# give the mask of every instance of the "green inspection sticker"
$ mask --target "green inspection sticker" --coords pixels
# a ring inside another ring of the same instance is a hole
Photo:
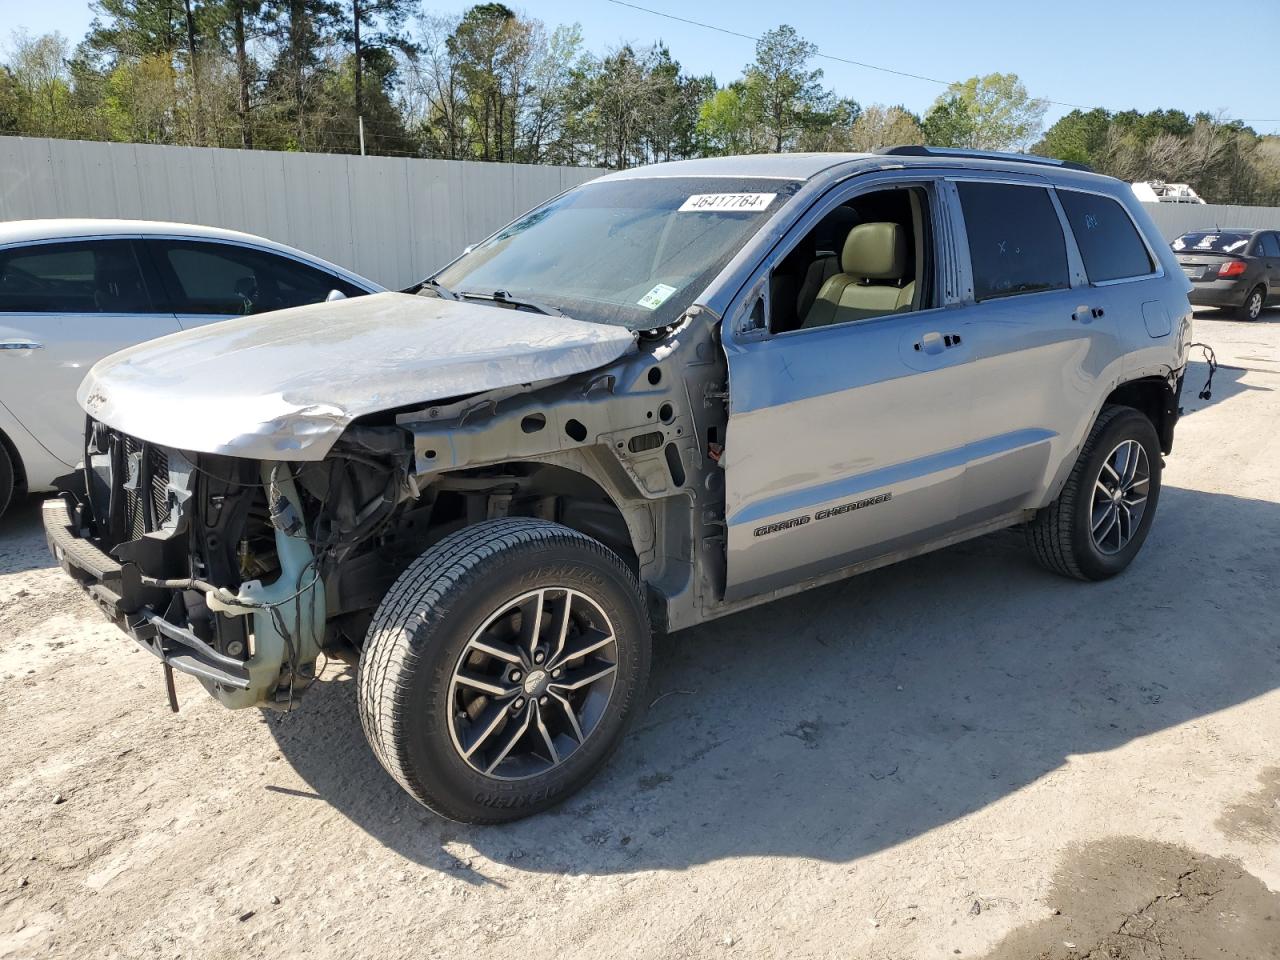
[[[665,284],[659,283],[638,300],[637,304],[649,310],[655,310],[665,302],[672,294],[676,292],[677,288]]]

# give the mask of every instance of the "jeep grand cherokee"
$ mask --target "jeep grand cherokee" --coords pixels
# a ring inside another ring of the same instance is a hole
[[[796,154],[685,161],[613,173],[561,195],[507,226],[408,293],[385,293],[231,321],[130,348],[95,365],[78,394],[89,416],[80,484],[45,507],[47,535],[61,563],[124,630],[173,670],[192,674],[227,707],[287,707],[306,695],[321,652],[359,657],[360,718],[378,760],[419,802],[458,821],[501,822],[541,810],[573,793],[601,767],[638,709],[649,672],[651,630],[671,631],[1004,527],[1021,526],[1038,561],[1067,577],[1096,581],[1123,572],[1141,548],[1157,510],[1163,457],[1171,448],[1190,329],[1187,279],[1125,183],[1040,158],[897,148],[875,155]]]

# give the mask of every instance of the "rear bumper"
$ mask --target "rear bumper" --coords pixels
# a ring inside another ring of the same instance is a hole
[[[1233,307],[1242,305],[1248,291],[1254,286],[1253,282],[1243,283],[1236,280],[1220,280],[1222,281],[1193,282],[1188,298],[1193,306]]]
[[[59,565],[82,586],[108,617],[143,648],[174,669],[194,676],[209,684],[234,690],[248,690],[251,680],[246,664],[218,652],[185,627],[166,621],[157,609],[173,592],[145,587],[135,566],[122,564],[104,552],[92,540],[80,535],[76,517],[68,499],[57,498],[46,501],[42,508],[42,520],[48,544]]]

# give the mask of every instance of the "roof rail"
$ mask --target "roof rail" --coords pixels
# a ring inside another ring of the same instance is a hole
[[[874,154],[893,156],[946,157],[993,160],[1046,165],[1088,172],[1093,172],[1092,168],[1086,164],[1029,154],[917,145],[896,145],[875,149]]]

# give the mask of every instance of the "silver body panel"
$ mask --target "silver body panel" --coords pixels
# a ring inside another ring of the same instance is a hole
[[[621,328],[421,297],[387,294],[275,313],[267,324],[249,318],[173,336],[117,355],[95,367],[80,392],[90,414],[127,433],[184,449],[274,460],[322,460],[345,429],[360,417],[390,410],[414,438],[416,483],[423,488],[450,473],[512,462],[537,463],[586,476],[622,514],[657,623],[674,629],[1023,520],[1057,496],[1102,405],[1116,386],[1145,377],[1174,383],[1185,365],[1191,318],[1186,279],[1127,185],[1090,173],[989,159],[828,154],[742,157],[668,164],[610,174],[611,179],[671,176],[767,176],[804,181],[793,197],[763,222],[676,325],[641,339]],[[908,185],[928,190],[937,307],[776,335],[747,322],[773,268],[825,212],[864,191]],[[976,303],[963,214],[955,185],[962,178],[1030,185],[1049,191],[1066,239],[1070,287]],[[1148,276],[1090,284],[1055,190],[1098,192],[1120,203],[1141,231],[1155,267]],[[547,426],[527,430],[529,416]]]
[[[750,271],[732,278],[739,292],[728,304],[724,332],[730,399],[725,458],[727,546],[726,601],[731,603],[948,538],[1001,517],[1017,517],[1046,505],[1055,498],[1105,398],[1118,384],[1144,376],[1173,377],[1183,366],[1191,328],[1185,281],[1138,204],[1120,183],[1087,174],[1054,170],[1052,177],[995,163],[991,169],[945,169],[945,161],[891,172],[879,170],[844,184],[837,177],[812,211],[801,211]],[[823,212],[868,190],[925,183],[930,187],[940,308],[772,335],[744,323],[770,272]],[[1090,284],[1060,205],[1055,201],[1067,246],[1071,287],[975,303],[962,212],[952,184],[960,178],[1101,193],[1121,203],[1144,235],[1156,269],[1131,281]],[[945,337],[958,337],[958,345],[929,351]]]
[[[84,411],[108,425],[156,443],[185,450],[267,460],[320,460],[355,418],[415,404],[556,379],[602,367],[634,349],[635,335],[625,328],[407,294],[384,293],[241,318],[168,336],[121,351],[97,363],[82,382],[77,398]]]

